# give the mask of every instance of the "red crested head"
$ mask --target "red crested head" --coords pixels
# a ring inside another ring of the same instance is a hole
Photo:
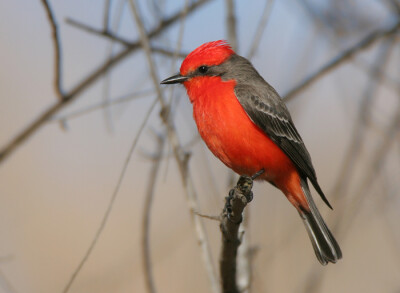
[[[190,72],[203,65],[211,66],[218,65],[224,62],[230,56],[235,53],[227,42],[223,40],[216,41],[205,43],[197,48],[193,51],[186,57],[182,63],[180,70],[180,74],[184,76]]]

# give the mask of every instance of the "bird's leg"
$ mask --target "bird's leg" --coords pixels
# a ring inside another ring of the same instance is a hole
[[[254,180],[265,172],[264,168],[261,169],[250,177],[252,178],[250,179]]]

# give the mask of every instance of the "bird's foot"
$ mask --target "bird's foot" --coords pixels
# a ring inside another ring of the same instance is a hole
[[[249,176],[243,175],[239,177],[239,179],[235,188],[237,188],[244,197],[246,198],[247,202],[248,203],[252,201],[253,197],[253,193],[251,190],[253,186],[253,178]]]
[[[240,223],[242,219],[241,215],[236,214],[232,207],[235,201],[239,200],[244,207],[246,205],[253,200],[253,191],[252,193],[253,182],[257,177],[264,173],[264,169],[262,169],[253,175],[254,176],[241,175],[235,187],[229,191],[229,195],[225,199],[226,201],[223,213],[224,212],[230,221]]]

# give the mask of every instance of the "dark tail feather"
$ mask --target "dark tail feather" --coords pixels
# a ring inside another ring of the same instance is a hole
[[[306,180],[301,179],[301,184],[308,203],[310,208],[310,212],[301,211],[300,215],[303,220],[314,249],[316,255],[318,259],[322,265],[326,265],[328,262],[335,263],[342,258],[342,253],[340,248],[338,244],[330,231],[326,225],[315,204],[311,196]]]

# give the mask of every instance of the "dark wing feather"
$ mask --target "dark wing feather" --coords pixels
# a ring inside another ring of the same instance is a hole
[[[267,134],[285,153],[293,162],[301,174],[309,179],[326,204],[331,208],[331,206],[321,189],[317,181],[315,171],[312,165],[310,156],[297,130],[294,125],[286,106],[273,88],[263,80],[256,87],[248,85],[236,85],[235,92],[237,98],[251,120]]]

